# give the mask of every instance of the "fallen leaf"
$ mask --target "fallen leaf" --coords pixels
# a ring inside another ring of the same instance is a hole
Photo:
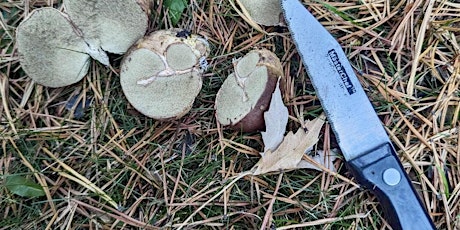
[[[6,177],[6,181],[5,185],[8,190],[12,193],[23,197],[31,198],[43,196],[45,195],[45,193],[42,187],[38,184],[24,177],[17,175],[14,175]]]
[[[286,126],[288,122],[288,112],[287,108],[284,104],[279,87],[279,79],[275,89],[272,95],[272,98],[270,103],[269,110],[264,113],[264,118],[266,126],[266,132],[261,132],[264,145],[264,153],[270,150],[272,151],[278,148],[278,147],[283,140],[284,134],[286,131]]]
[[[311,121],[307,121],[305,125],[307,132],[303,128],[299,128],[296,133],[290,132],[286,135],[277,149],[273,151],[269,150],[263,153],[259,161],[254,168],[253,174],[257,175],[284,170],[292,170],[307,166],[307,164],[301,162],[305,153],[311,150],[318,141],[318,137],[325,120],[325,116],[322,115]]]
[[[165,0],[163,3],[163,5],[170,11],[168,12],[171,19],[173,25],[176,25],[179,21],[181,17],[184,10],[186,9],[187,5],[185,0]]]

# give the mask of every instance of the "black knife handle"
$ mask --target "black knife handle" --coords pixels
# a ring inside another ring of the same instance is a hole
[[[371,191],[376,195],[383,207],[385,213],[386,219],[393,229],[401,229],[405,230],[412,229],[417,230],[436,229],[422,202],[418,196],[400,162],[392,145],[387,143],[361,156],[349,161],[348,165],[356,178],[362,185]]]

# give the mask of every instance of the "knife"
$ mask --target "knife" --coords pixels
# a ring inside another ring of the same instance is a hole
[[[375,194],[383,207],[386,219],[393,229],[436,229],[421,200],[418,196],[397,155],[391,142],[371,104],[340,45],[331,35],[298,0],[281,0],[283,12],[293,39],[304,63],[311,81],[316,91],[327,117],[335,134],[341,150],[350,170],[360,184]]]

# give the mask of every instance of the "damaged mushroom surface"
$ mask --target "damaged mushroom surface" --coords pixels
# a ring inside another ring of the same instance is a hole
[[[202,86],[202,74],[206,67],[205,63],[209,50],[209,45],[207,41],[200,36],[186,33],[186,35],[182,37],[183,31],[178,29],[172,29],[157,31],[143,38],[134,45],[123,58],[120,76],[121,86],[126,97],[133,107],[146,116],[161,120],[173,118],[179,118],[186,114],[191,108],[196,97],[200,91]]]
[[[26,74],[39,84],[50,87],[63,87],[80,81],[88,72],[90,56],[105,65],[109,65],[109,59],[106,52],[122,54],[134,43],[143,36],[147,28],[148,16],[135,1],[117,0],[94,0],[90,1],[70,0],[65,0],[64,4],[67,15],[51,7],[36,8],[17,28],[17,44],[21,65]]]
[[[93,0],[89,1],[73,0],[64,0],[66,11],[72,21],[81,31],[86,42],[97,49],[101,49],[108,52],[118,54],[124,53],[139,39],[144,35],[147,27],[147,16],[139,5],[133,0]]]
[[[264,112],[268,110],[272,94],[276,86],[278,78],[283,76],[282,66],[275,54],[265,49],[260,50],[253,50],[240,59],[234,61],[234,73],[230,74],[224,82],[217,95],[215,104],[217,119],[220,124],[245,132],[249,132],[261,130],[265,129],[265,124],[263,116]]]

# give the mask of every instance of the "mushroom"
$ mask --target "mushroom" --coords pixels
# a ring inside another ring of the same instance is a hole
[[[255,22],[262,25],[269,26],[274,26],[281,25],[281,6],[279,0],[239,0],[238,2],[244,13],[248,14],[248,16]]]
[[[90,56],[105,65],[109,65],[109,59],[105,51],[120,54],[125,52],[134,43],[143,36],[147,28],[148,17],[135,1],[117,0],[101,0],[91,1],[65,0],[64,4],[66,8],[67,15],[51,7],[40,8],[33,11],[17,28],[17,44],[21,65],[26,74],[38,83],[50,87],[63,87],[80,81],[88,72]]]
[[[27,75],[40,84],[51,87],[59,87],[72,84],[81,80],[86,74],[88,70],[90,56],[86,53],[87,45],[83,38],[78,36],[73,29],[72,24],[66,19],[62,13],[55,9],[51,8],[40,8],[32,12],[30,16],[23,21],[17,28],[17,44],[18,50],[21,55],[20,63]]]
[[[209,52],[209,45],[207,41],[200,36],[191,34],[187,31],[176,29],[164,30],[156,31],[138,41],[127,53],[122,61],[120,77],[122,89],[127,99],[136,110],[149,117],[160,120],[180,118],[190,110],[196,97],[200,91],[202,86],[202,80],[201,76],[206,68],[206,58]]]
[[[66,11],[72,21],[81,31],[86,42],[90,44],[92,47],[96,47],[108,52],[118,54],[123,54],[138,40],[143,36],[147,28],[147,16],[136,2],[132,0],[94,0],[90,1],[74,0],[64,0]]]
[[[274,92],[278,78],[283,76],[282,66],[275,54],[265,49],[253,50],[240,59],[234,61],[234,73],[230,74],[224,82],[217,94],[215,104],[217,120],[222,125],[231,127],[233,129],[245,132],[251,132],[265,129],[265,124],[263,116],[264,112],[268,110],[272,94]]]

